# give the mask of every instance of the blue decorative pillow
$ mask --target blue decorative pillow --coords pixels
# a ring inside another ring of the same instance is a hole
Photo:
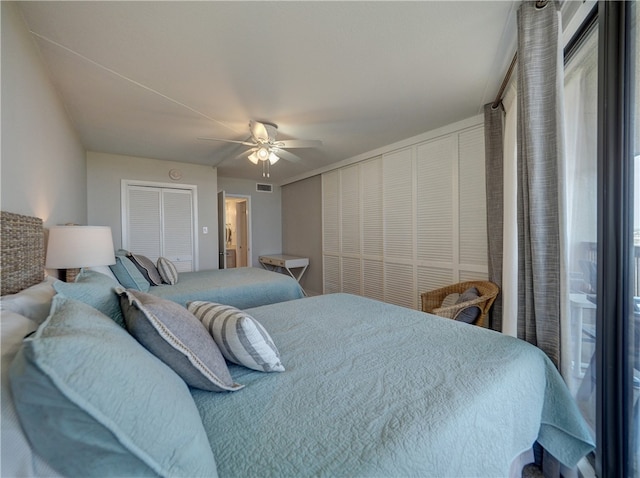
[[[125,326],[123,316],[121,310],[118,296],[115,292],[115,288],[120,286],[117,282],[102,273],[90,270],[83,270],[77,277],[75,282],[69,283],[58,281],[53,286],[56,291],[66,297],[83,302],[93,307],[109,317],[123,327]]]
[[[58,295],[53,300],[52,313],[34,335],[25,341],[10,369],[11,387],[20,421],[34,450],[59,472],[66,476],[104,477],[111,476],[217,476],[215,461],[197,409],[186,384],[169,368],[138,344],[134,338],[101,313],[87,305]]]
[[[462,310],[456,315],[455,320],[471,324],[479,317],[481,313],[481,309],[477,306],[473,306]],[[465,290],[459,297],[455,303],[458,304],[465,302],[474,300],[480,297],[480,294],[476,287],[472,287]]]
[[[120,302],[128,331],[145,347],[174,370],[188,385],[205,390],[218,392],[239,390],[244,387],[233,382],[224,358],[218,347],[201,322],[185,308],[174,302],[141,292],[119,288]]]
[[[115,258],[116,260],[116,264],[109,266],[121,285],[126,288],[138,290],[146,292],[150,289],[150,284],[131,260],[127,257],[116,254]]]

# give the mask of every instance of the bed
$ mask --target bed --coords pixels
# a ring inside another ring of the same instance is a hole
[[[296,280],[283,274],[252,267],[195,271],[178,273],[174,265],[165,258],[159,258],[156,264],[145,256],[136,254],[121,249],[116,252],[116,263],[108,268],[106,266],[97,269],[108,274],[125,287],[137,289],[184,305],[191,300],[208,300],[220,302],[242,308],[254,307],[304,297],[304,291]]]
[[[225,303],[242,309],[302,298],[304,294],[299,284],[292,278],[283,274],[251,267],[217,270],[210,270],[179,273],[177,283],[173,285],[163,285],[150,287],[149,293],[185,305],[188,301],[197,300],[205,300]]]
[[[197,476],[247,477],[254,476],[516,476],[515,460],[537,441],[569,468],[594,447],[590,433],[558,372],[540,350],[525,342],[488,330],[357,296],[336,294],[298,299],[235,311],[262,326],[282,367],[272,374],[225,361],[233,391],[214,392],[187,386],[178,374],[155,356],[126,330],[96,308],[58,293],[52,299],[49,313],[42,323],[12,311],[2,310],[2,473],[26,476],[76,475]],[[149,303],[169,307],[172,313],[191,314],[177,303],[150,296]],[[118,291],[123,312],[131,304],[132,290]],[[22,335],[37,328],[35,334],[22,344]],[[47,289],[51,284],[38,283],[32,287]],[[80,422],[81,433],[68,431]]]

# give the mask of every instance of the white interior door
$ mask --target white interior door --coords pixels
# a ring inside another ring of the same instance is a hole
[[[218,212],[218,233],[219,255],[219,269],[226,269],[226,257],[227,252],[226,245],[227,241],[226,234],[227,230],[226,211],[226,195],[225,191],[220,191],[218,194],[218,200],[217,204]]]
[[[243,201],[239,201],[236,205],[237,239],[237,247],[236,251],[237,257],[237,267],[246,267],[248,263],[248,229],[247,200]]]

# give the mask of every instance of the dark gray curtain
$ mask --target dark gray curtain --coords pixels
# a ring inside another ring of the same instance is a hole
[[[485,162],[486,196],[488,247],[488,278],[502,289],[503,251],[504,194],[503,170],[504,156],[504,110],[501,103],[494,109],[490,103],[484,106]],[[498,331],[502,331],[502,291],[497,296],[492,308],[489,319],[489,328]]]
[[[560,205],[562,198],[559,179],[564,160],[563,131],[563,75],[560,18],[557,2],[550,2],[543,8],[536,7],[536,2],[523,2],[518,11],[518,58],[519,64],[518,89],[518,256],[518,337],[540,347],[559,368],[560,362],[560,305],[562,262],[561,258]]]

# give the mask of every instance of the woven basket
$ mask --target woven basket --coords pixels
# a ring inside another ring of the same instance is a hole
[[[454,319],[464,310],[470,307],[478,307],[481,311],[480,315],[473,324],[482,327],[487,327],[487,319],[488,313],[499,292],[499,287],[494,283],[487,281],[468,281],[451,285],[421,294],[422,306],[422,311],[443,317]],[[476,287],[480,295],[477,299],[445,307],[440,307],[444,300],[448,295],[456,293],[460,294],[472,287]]]
[[[1,288],[0,295],[12,294],[44,280],[44,236],[43,223],[42,219],[1,211],[0,216],[0,268]]]

